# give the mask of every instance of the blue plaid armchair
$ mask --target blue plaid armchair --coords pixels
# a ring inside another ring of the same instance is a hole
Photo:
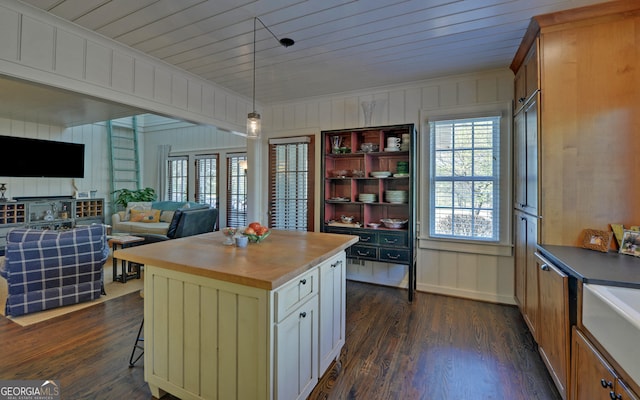
[[[8,282],[8,295],[6,303],[6,315],[16,316],[96,299],[101,296],[102,268],[109,254],[105,225],[95,225],[78,227],[67,231],[54,231],[20,228],[9,231],[5,253],[5,264],[0,273]]]

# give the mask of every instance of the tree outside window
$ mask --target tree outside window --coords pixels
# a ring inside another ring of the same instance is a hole
[[[479,118],[459,119],[430,122],[431,150],[431,202],[430,235],[434,237],[443,237],[478,240],[499,241],[499,153],[500,117]]]

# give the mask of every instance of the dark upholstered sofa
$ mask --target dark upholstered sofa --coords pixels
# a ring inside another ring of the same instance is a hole
[[[136,236],[144,237],[145,241],[143,244],[184,237],[210,232],[217,230],[218,220],[218,210],[215,208],[187,208],[176,210],[168,228],[166,235],[148,234],[136,234]]]
[[[102,268],[109,254],[105,226],[100,224],[83,226],[65,231],[52,231],[20,228],[11,230],[7,237],[4,266],[0,270],[0,275],[6,279],[8,288],[5,311],[7,316],[15,316],[96,299],[100,297],[102,285]]]

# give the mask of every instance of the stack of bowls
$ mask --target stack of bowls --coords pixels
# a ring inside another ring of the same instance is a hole
[[[377,195],[376,194],[360,193],[358,196],[359,201],[365,203],[372,203],[376,201],[377,197]]]
[[[385,193],[385,200],[386,202],[399,204],[408,202],[408,192],[405,190],[387,190]]]

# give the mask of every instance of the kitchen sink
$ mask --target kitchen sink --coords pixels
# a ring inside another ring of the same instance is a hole
[[[636,383],[640,383],[640,289],[589,284],[583,284],[583,297],[582,318],[583,324],[595,338]]]

